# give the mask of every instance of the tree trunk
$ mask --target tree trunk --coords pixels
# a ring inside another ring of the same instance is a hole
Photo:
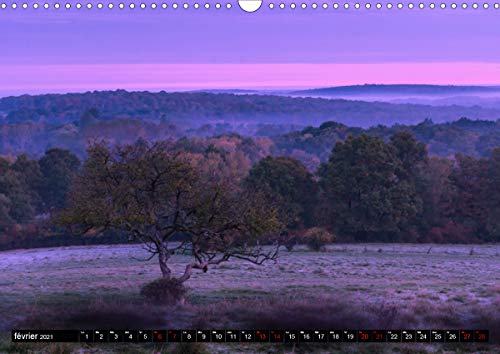
[[[192,274],[192,269],[197,265],[194,263],[190,264],[189,264],[186,266],[184,274],[180,277],[177,279],[182,283],[186,281],[190,278]]]
[[[164,247],[159,247],[158,252],[159,263],[162,274],[162,277],[165,278],[169,279],[171,276],[171,271],[167,264],[169,257],[168,250]]]
[[[180,277],[177,279],[181,282],[185,282],[191,277],[193,268],[194,269],[200,269],[204,271],[205,272],[207,272],[209,263],[208,262],[205,262],[201,263],[193,263],[189,264],[186,266],[184,274]]]

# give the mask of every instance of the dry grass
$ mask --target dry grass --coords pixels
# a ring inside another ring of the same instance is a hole
[[[277,264],[270,263],[261,267],[238,261],[211,268],[207,273],[196,273],[186,284],[189,289],[186,304],[171,307],[148,304],[139,294],[141,286],[160,276],[157,262],[141,262],[131,258],[145,258],[144,252],[140,247],[127,245],[68,247],[0,252],[0,329],[6,331],[13,327],[38,328],[244,328],[325,328],[489,328],[494,342],[500,342],[500,306],[500,270],[497,246],[475,246],[471,255],[469,246],[431,245],[412,245],[368,244],[364,245],[335,245],[320,253],[312,252],[300,247],[295,252],[283,252]],[[245,344],[226,346],[211,344],[194,350],[223,353],[274,352],[419,352],[500,352],[500,346],[406,345],[378,347],[371,345],[328,347],[302,345],[297,347]],[[33,345],[13,345],[6,336],[0,343],[0,352],[34,352],[63,353],[78,350],[74,344]],[[92,346],[92,352],[124,352],[151,353],[152,346],[138,345],[128,346]],[[173,272],[181,274],[188,257],[175,256],[172,263]],[[160,352],[191,350],[191,347],[170,347],[153,349]]]

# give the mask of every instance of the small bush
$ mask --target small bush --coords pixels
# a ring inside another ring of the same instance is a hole
[[[186,288],[184,287],[183,283],[174,278],[166,279],[168,278],[161,278],[154,281],[143,286],[141,290],[141,294],[148,299],[158,303],[165,304],[174,304],[182,300],[186,292]]]
[[[303,237],[305,243],[311,250],[318,251],[324,250],[326,245],[332,243],[335,238],[335,236],[326,230],[318,227],[314,227],[306,231]]]

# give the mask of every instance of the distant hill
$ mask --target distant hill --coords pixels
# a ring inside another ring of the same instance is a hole
[[[207,93],[224,93],[245,94],[257,94],[261,92],[262,91],[257,90],[243,89],[199,89],[201,90],[196,90],[188,91],[186,92],[193,93],[198,93],[202,92]]]
[[[290,94],[312,96],[316,95],[321,96],[382,96],[386,95],[397,96],[438,96],[482,94],[491,94],[498,93],[500,96],[500,86],[467,86],[435,85],[402,84],[388,85],[367,84],[363,85],[343,86],[320,88],[307,90],[291,91]]]
[[[306,98],[271,95],[250,94],[206,93],[129,92],[122,90],[115,91],[98,91],[75,94],[52,94],[32,96],[28,95],[0,98],[0,123],[16,123],[37,122],[58,123],[78,121],[86,111],[93,110],[99,113],[97,119],[103,121],[130,119],[155,122],[167,122],[186,127],[200,126],[209,123],[228,123],[241,124],[270,123],[274,124],[281,123],[304,125],[318,125],[325,121],[333,120],[351,126],[367,127],[379,124],[389,125],[396,124],[414,124],[430,118],[435,122],[453,121],[463,117],[474,119],[497,120],[500,116],[500,108],[448,106],[438,106],[407,104],[392,104],[384,102],[368,102],[337,99]]]

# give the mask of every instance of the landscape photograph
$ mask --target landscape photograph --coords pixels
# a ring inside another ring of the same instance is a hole
[[[296,8],[286,2],[281,10],[264,4],[256,13],[246,13],[237,6],[176,8],[145,2],[143,8],[55,8],[4,9],[0,16],[0,40],[4,50],[0,58],[0,353],[500,353],[500,60],[498,14],[490,10],[338,8],[327,6]],[[20,340],[22,332],[78,330],[79,340]]]

